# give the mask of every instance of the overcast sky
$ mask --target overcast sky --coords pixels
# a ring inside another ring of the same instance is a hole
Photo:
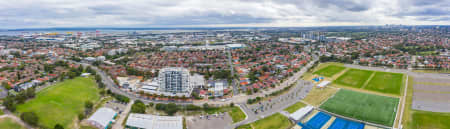
[[[285,27],[353,25],[377,25],[392,24],[415,25],[450,25],[450,0],[106,0],[0,0],[0,28],[6,29],[17,28],[37,28],[60,27],[249,27]]]

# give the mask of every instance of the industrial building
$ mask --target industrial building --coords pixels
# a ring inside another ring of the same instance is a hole
[[[127,119],[125,128],[130,129],[183,129],[183,121],[181,116],[158,116],[154,115],[142,114],[131,113],[128,117]]]

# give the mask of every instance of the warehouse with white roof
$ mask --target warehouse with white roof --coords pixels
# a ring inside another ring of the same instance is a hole
[[[289,119],[290,118],[295,121],[299,121],[305,116],[311,112],[314,108],[313,106],[307,106],[305,107],[304,107],[289,115]]]
[[[160,116],[145,114],[141,114],[131,113],[128,117],[128,118],[126,122],[126,128],[130,128],[133,129],[137,128],[142,129],[183,129],[183,121],[181,116]]]
[[[113,109],[102,107],[103,108],[99,108],[88,120],[88,123],[100,129],[104,129],[108,128],[109,125],[114,122],[114,118],[115,118],[117,114]]]

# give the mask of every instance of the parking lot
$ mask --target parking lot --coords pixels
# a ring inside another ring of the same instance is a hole
[[[287,105],[289,105],[300,100],[301,100],[306,97],[307,93],[312,89],[313,85],[311,82],[303,81],[298,81],[299,84],[296,85],[302,85],[300,86],[296,86],[287,93],[274,98],[270,99],[267,101],[263,101],[257,104],[249,105],[248,104],[248,108],[252,110],[255,114],[261,113],[269,111],[271,112],[273,108],[274,109],[281,109],[285,107]]]
[[[232,124],[232,120],[228,113],[220,113],[222,114],[204,115],[200,116],[196,116],[186,117],[186,119],[187,129],[224,129],[228,125]]]
[[[104,107],[110,108],[114,110],[119,114],[120,114],[125,110],[126,106],[126,104],[125,103],[121,103],[115,100],[111,100],[107,101],[104,105]]]

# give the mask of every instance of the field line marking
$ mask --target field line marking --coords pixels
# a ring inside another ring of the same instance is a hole
[[[407,92],[408,86],[408,82],[409,76],[407,75],[405,86],[405,88],[402,100],[402,108],[400,112],[400,116],[398,117],[400,117],[398,122],[398,126],[396,127],[401,128],[402,128],[402,119],[405,106]],[[397,112],[398,114],[398,111]]]
[[[373,71],[372,73],[363,85],[360,89],[364,89],[372,79],[375,75],[376,73],[376,71]]]

